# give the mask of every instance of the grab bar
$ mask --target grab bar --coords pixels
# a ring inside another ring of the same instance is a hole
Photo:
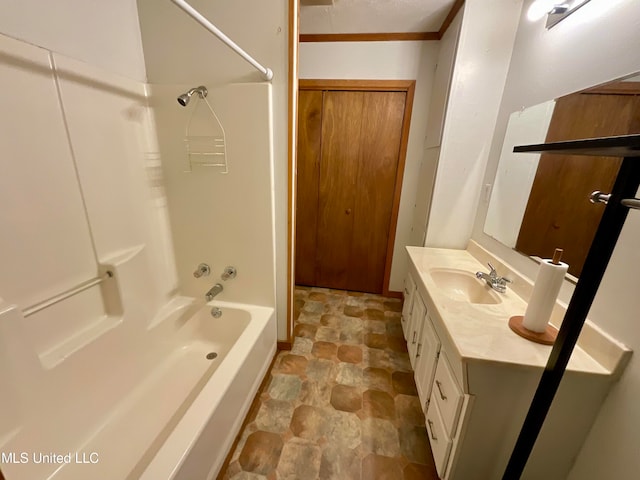
[[[265,80],[271,81],[273,77],[273,73],[271,69],[264,67],[214,25],[205,17],[184,0],[171,0],[172,2],[190,16],[206,29],[213,34],[255,68],[261,72]]]
[[[44,309],[81,292],[101,283],[105,280],[114,276],[113,272],[107,271],[102,275],[93,279],[86,281],[75,287],[43,301],[37,303],[23,310],[23,316],[27,317],[36,313]]]

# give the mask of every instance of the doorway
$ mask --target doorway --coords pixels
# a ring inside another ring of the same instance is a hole
[[[413,98],[414,81],[374,81],[300,80],[298,102],[297,173],[296,177],[295,284],[383,294],[389,295],[389,279]]]

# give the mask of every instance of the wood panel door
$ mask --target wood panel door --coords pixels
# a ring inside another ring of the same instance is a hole
[[[394,219],[393,210],[398,180],[407,92],[399,91],[367,91],[301,90],[299,100],[299,117],[296,225],[296,283],[300,284],[375,293],[383,292],[390,234]]]
[[[315,285],[315,260],[318,210],[318,189],[321,143],[323,91],[314,91],[300,90],[298,101],[298,129],[297,152],[298,159],[296,173],[297,192],[296,199],[295,258],[295,278],[296,284],[307,285]]]
[[[604,205],[589,203],[589,194],[596,190],[609,192],[617,175],[621,160],[579,156],[542,154],[540,160],[516,244],[516,250],[529,255],[551,258],[555,248],[564,248],[563,261],[569,264],[569,274],[579,276],[604,210]],[[640,96],[590,93],[576,93],[557,100],[546,140],[550,142],[635,133],[640,133]]]
[[[316,278],[315,285],[339,289],[358,290],[349,283],[351,244],[354,233],[355,201],[358,190],[364,186],[358,183],[359,163],[359,154],[361,146],[362,123],[364,92],[325,92],[322,128],[322,147],[320,167],[317,238],[315,261]]]

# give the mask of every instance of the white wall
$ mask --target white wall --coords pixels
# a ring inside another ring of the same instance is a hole
[[[299,74],[300,79],[374,79],[391,80],[395,79],[416,80],[416,85],[400,203],[389,288],[393,291],[401,291],[407,268],[407,258],[404,246],[409,245],[417,187],[418,172],[420,168],[434,74],[439,48],[439,42],[428,41],[395,42],[346,42],[300,43]]]
[[[500,100],[507,73],[522,0],[467,0],[465,4],[441,146],[425,244],[432,247],[465,248],[471,234],[480,192],[480,182],[483,177]]]
[[[530,22],[526,16],[530,0],[523,7],[512,59],[492,144],[485,182],[493,182],[509,114],[513,111],[639,71],[640,65],[637,48],[640,43],[640,11],[636,0],[591,1],[551,30],[544,29],[544,20]],[[640,460],[636,448],[640,439],[637,426],[640,422],[637,401],[640,396],[640,362],[635,354],[619,382],[611,391],[601,410],[570,475],[569,480],[598,480],[604,478],[633,478],[640,469]],[[604,330],[636,351],[640,350],[640,331],[637,326],[640,303],[635,282],[640,264],[640,252],[637,247],[640,236],[640,216],[631,211],[588,317]],[[487,204],[480,204],[472,238],[531,278],[535,277],[537,265],[482,233]],[[561,298],[568,302],[573,287],[565,281]]]
[[[274,306],[273,283],[276,276],[278,339],[286,339],[287,261],[287,54],[287,0],[272,2],[248,0],[214,2],[203,0],[195,0],[190,3],[251,55],[274,72],[271,91],[272,103],[267,105],[267,87],[256,85],[263,81],[259,72],[169,1],[138,0],[138,6],[148,78],[163,110],[158,119],[162,133],[161,151],[163,163],[175,161],[174,141],[184,135],[184,115],[193,105],[181,110],[174,98],[186,89],[205,84],[211,91],[234,84],[252,84],[262,92],[256,110],[237,96],[235,113],[233,105],[221,105],[234,117],[230,120],[234,145],[243,142],[250,146],[255,135],[262,142],[264,129],[273,127],[273,172],[263,164],[271,160],[271,151],[266,147],[259,152],[247,153],[246,147],[230,152],[230,177],[219,176],[208,187],[207,201],[194,210],[177,210],[171,196],[172,218],[191,231],[197,231],[200,224],[208,224],[206,246],[199,256],[214,262],[212,276],[194,285],[191,275],[197,264],[186,242],[176,241],[180,283],[187,293],[200,296],[219,279],[221,268],[228,264],[247,262],[260,254],[272,265],[268,270],[256,265],[257,270],[239,268],[238,279],[228,284],[228,295],[238,286],[241,278],[253,285],[244,285],[254,290],[245,299],[260,298],[259,304]],[[259,225],[265,229],[254,239],[238,238]],[[273,241],[265,240],[271,233],[275,223],[275,255],[278,263],[274,273]],[[264,288],[271,289],[270,300],[265,300]],[[243,95],[238,86],[231,95]],[[275,222],[272,215],[272,202],[275,202]],[[266,106],[272,109],[272,124]],[[255,171],[250,170],[255,161],[259,163]],[[216,94],[210,98],[216,107]],[[175,239],[182,234],[174,230]],[[201,198],[197,191],[192,198]],[[178,181],[167,178],[168,183]],[[202,245],[198,240],[192,245]]]
[[[411,233],[408,245],[420,246],[424,245],[435,178],[440,151],[440,147],[451,81],[464,9],[461,9],[451,23],[439,42],[440,46],[427,117],[427,128],[422,162],[418,173],[417,188]]]
[[[85,62],[102,68],[108,71],[141,81],[145,81],[145,71],[136,4],[135,0],[111,0],[107,2],[99,0],[59,0],[53,1],[31,0],[5,0],[0,3],[0,30],[3,34]]]

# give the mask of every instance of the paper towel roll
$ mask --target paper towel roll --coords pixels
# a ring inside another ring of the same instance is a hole
[[[561,261],[559,264],[554,264],[551,259],[542,260],[535,282],[533,291],[525,313],[522,325],[528,330],[536,332],[544,332],[548,323],[564,278],[569,266]]]

